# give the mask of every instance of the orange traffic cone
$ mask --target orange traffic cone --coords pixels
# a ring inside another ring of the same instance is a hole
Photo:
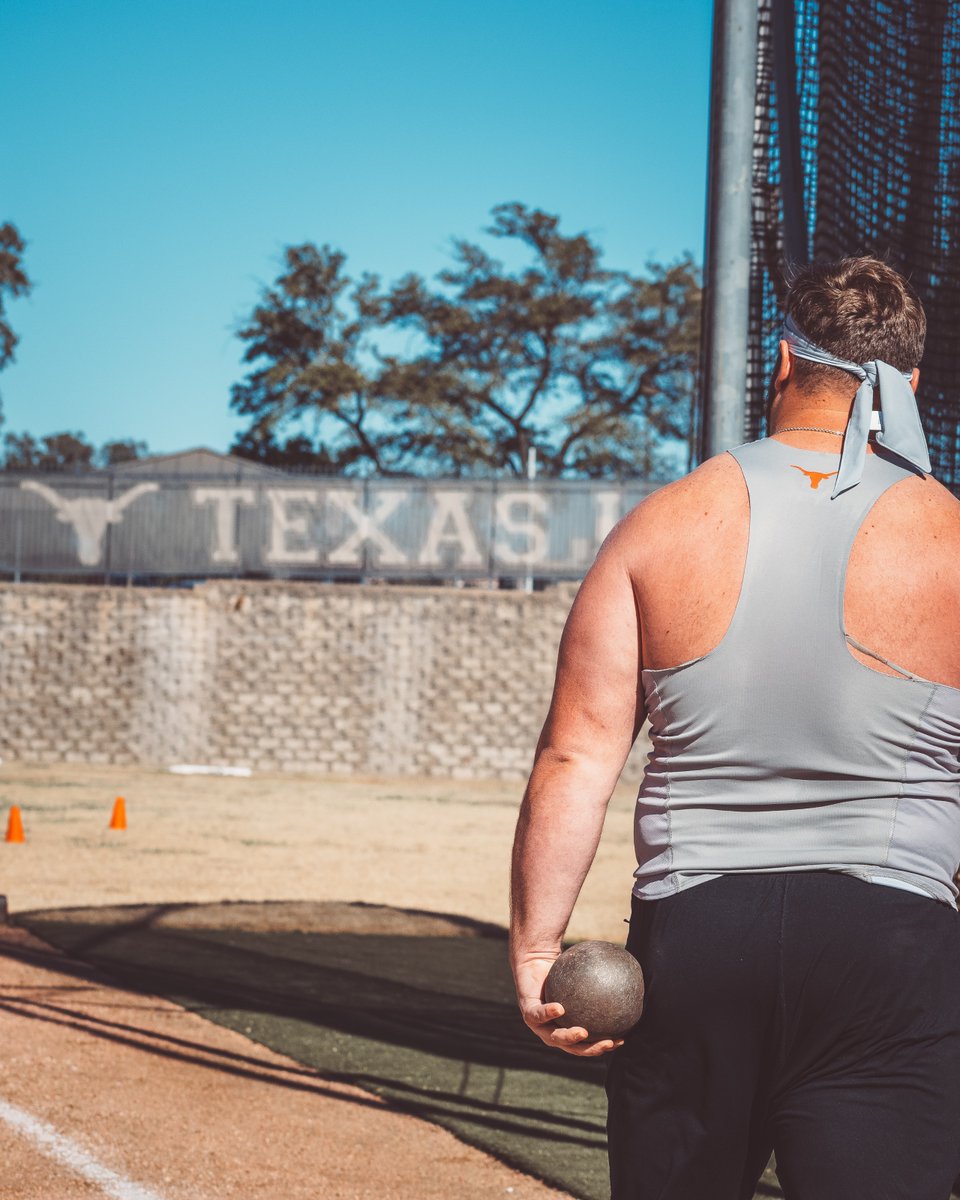
[[[25,837],[21,814],[19,806],[13,805],[10,810],[5,840],[9,843],[21,843],[25,842]]]
[[[117,797],[115,801],[109,826],[110,830],[126,830],[127,826],[125,806],[125,801],[123,797]]]

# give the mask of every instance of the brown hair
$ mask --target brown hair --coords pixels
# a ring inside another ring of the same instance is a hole
[[[792,269],[784,308],[808,340],[832,354],[858,364],[878,358],[906,373],[917,366],[922,356],[926,330],[926,319],[920,299],[910,283],[889,265],[873,257],[851,257],[829,262],[815,262]],[[798,358],[793,377],[798,387],[805,391],[825,386],[842,387],[857,383],[848,373]]]

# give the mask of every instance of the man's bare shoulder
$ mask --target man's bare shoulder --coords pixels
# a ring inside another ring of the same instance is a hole
[[[922,504],[930,513],[936,513],[940,518],[951,522],[960,527],[960,501],[947,487],[931,476],[917,476],[904,481],[900,486],[904,493],[918,504]]]
[[[960,687],[960,642],[957,637],[957,606],[960,599],[960,502],[934,478],[910,476],[897,483],[881,495],[859,529],[848,563],[845,598],[845,625],[852,638],[922,678]]]
[[[960,501],[942,484],[931,476],[913,476],[902,481],[890,489],[878,500],[872,516],[924,531],[937,540],[941,538],[960,539]]]
[[[687,508],[695,508],[706,502],[721,499],[729,495],[738,496],[742,483],[742,473],[733,455],[722,453],[709,459],[687,475],[657,490],[636,508],[647,506],[647,517],[654,520],[672,515]]]
[[[904,479],[881,496],[861,528],[857,549],[863,554],[868,553],[870,542],[876,537],[876,553],[895,551],[903,565],[922,566],[947,575],[960,587],[960,501],[944,486],[930,476]]]
[[[675,533],[678,523],[702,516],[716,509],[717,505],[738,506],[744,498],[743,478],[738,464],[730,454],[723,453],[709,459],[688,474],[657,489],[627,513],[617,525],[625,535],[650,537],[662,532],[666,534]]]

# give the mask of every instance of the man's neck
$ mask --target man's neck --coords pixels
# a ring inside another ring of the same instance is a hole
[[[774,434],[787,427],[810,427],[841,432],[845,430],[851,409],[852,398],[829,392],[818,394],[798,396],[786,391],[778,395],[771,411],[770,432]]]

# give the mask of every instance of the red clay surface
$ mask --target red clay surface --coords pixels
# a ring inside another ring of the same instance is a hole
[[[448,1200],[453,1197],[561,1200],[563,1194],[514,1171],[440,1129],[386,1108],[379,1100],[355,1088],[326,1081],[308,1069],[161,999],[123,992],[20,930],[0,926],[0,1045],[4,1046],[0,1102],[14,1105],[56,1129],[107,1168],[168,1200]],[[86,1200],[111,1193],[78,1176],[0,1119],[1,1200]]]

